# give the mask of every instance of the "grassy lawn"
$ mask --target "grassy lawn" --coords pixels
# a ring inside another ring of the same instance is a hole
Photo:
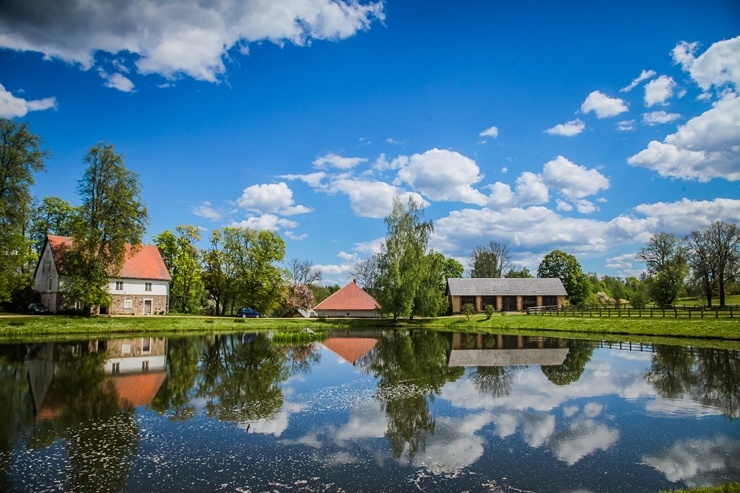
[[[165,316],[127,317],[16,316],[0,317],[0,341],[60,340],[142,333],[155,333],[170,335],[187,332],[201,333],[266,331],[297,332],[307,327],[313,330],[394,329],[408,330],[418,328],[454,331],[538,335],[557,337],[594,338],[617,341],[649,342],[660,336],[662,343],[686,343],[740,348],[740,318],[701,319],[645,318],[572,318],[515,314],[495,314],[489,319],[480,313],[468,319],[463,316],[454,316],[394,322],[389,319],[306,319],[302,318],[278,319],[265,318],[247,319],[228,317]]]
[[[672,490],[665,492],[660,493],[740,493],[740,483],[728,483],[722,486],[714,487],[703,487],[681,490]]]

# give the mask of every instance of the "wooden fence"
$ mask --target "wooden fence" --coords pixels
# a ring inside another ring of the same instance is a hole
[[[645,308],[641,309],[633,308],[592,307],[594,306],[575,307],[539,306],[527,308],[527,315],[534,315],[572,317],[605,317],[674,318],[740,318],[740,306],[728,306],[720,308],[679,306],[658,308]]]

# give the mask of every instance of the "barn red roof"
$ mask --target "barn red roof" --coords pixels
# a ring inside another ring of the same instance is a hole
[[[158,249],[155,245],[141,245],[139,249],[132,255],[130,245],[127,245],[127,255],[121,273],[114,277],[134,279],[172,280]],[[47,239],[54,261],[59,272],[64,274],[64,261],[67,253],[73,244],[73,239],[68,237],[49,235]]]
[[[339,310],[343,311],[350,310],[375,310],[379,308],[377,301],[369,294],[357,285],[355,281],[352,281],[315,306],[313,310]]]

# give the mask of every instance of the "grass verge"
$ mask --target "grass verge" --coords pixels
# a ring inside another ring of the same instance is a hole
[[[703,487],[688,489],[676,490],[662,491],[659,493],[740,493],[740,483],[728,483],[721,486],[713,487]]]
[[[423,329],[468,332],[538,335],[555,337],[594,338],[611,341],[654,342],[655,338],[662,338],[659,342],[708,346],[740,348],[740,318],[725,319],[617,318],[575,318],[532,316],[521,314],[496,314],[488,319],[483,315],[475,315],[468,319],[463,316],[454,316],[393,322],[389,319],[306,319],[302,318],[276,319],[267,318],[247,319],[228,317],[165,316],[127,317],[16,316],[0,318],[0,341],[15,342],[41,340],[68,340],[142,333],[168,335],[187,333],[246,332],[266,331],[297,332],[309,327],[312,331],[345,330]]]

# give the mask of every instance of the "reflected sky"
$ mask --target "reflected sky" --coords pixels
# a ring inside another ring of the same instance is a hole
[[[617,350],[595,341],[496,336],[458,337],[448,334],[418,331],[373,333],[373,337],[328,335],[329,339],[298,345],[277,345],[267,336],[227,335],[170,339],[92,341],[0,347],[0,397],[6,402],[0,434],[0,489],[4,491],[521,491],[547,492],[652,491],[740,480],[740,423],[737,416],[739,353],[730,351],[649,345]],[[459,360],[480,366],[449,366]]]

